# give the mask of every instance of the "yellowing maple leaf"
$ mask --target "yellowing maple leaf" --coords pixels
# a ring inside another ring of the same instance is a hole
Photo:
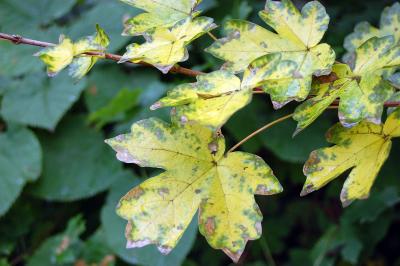
[[[200,17],[193,20],[189,19],[182,20],[176,24],[170,29],[160,27],[144,35],[146,39],[146,43],[140,44],[135,43],[128,46],[127,51],[120,60],[120,62],[130,61],[136,63],[142,61],[150,64],[154,66],[164,73],[167,73],[172,67],[176,63],[188,60],[188,52],[186,46],[194,40],[212,29],[216,27],[211,18],[204,17]]]
[[[211,246],[222,250],[237,262],[248,240],[260,238],[262,215],[254,199],[254,194],[269,195],[280,192],[282,188],[267,164],[258,156],[242,152],[224,154],[225,144],[223,136],[215,136],[211,129],[196,124],[183,126],[178,124],[170,125],[158,119],[150,118],[133,124],[130,133],[106,141],[117,153],[117,159],[127,163],[134,163],[144,167],[164,168],[166,171],[145,181],[126,194],[121,200],[117,208],[117,213],[128,221],[126,236],[128,240],[128,247],[139,247],[154,243],[162,253],[167,254],[174,248],[199,208],[199,229]]]
[[[68,38],[62,35],[60,37],[59,45],[52,47],[48,47],[37,53],[35,55],[39,57],[47,66],[48,76],[55,76],[59,72],[68,66],[69,66],[69,73],[74,79],[79,79],[86,75],[97,61],[99,57],[84,55],[87,52],[104,52],[109,44],[109,39],[103,29],[98,25],[96,25],[96,34],[93,36],[89,36],[81,39],[74,43]]]
[[[139,35],[158,27],[171,27],[180,21],[188,18],[192,18],[200,14],[194,10],[202,0],[120,0],[123,2],[145,11],[145,13],[142,13],[126,21],[125,24],[124,35]]]
[[[334,83],[316,84],[316,97],[310,99],[305,102],[296,108],[294,118],[298,122],[297,132],[305,128],[315,120],[336,98],[340,98],[339,109],[339,118],[342,124],[347,127],[351,127],[365,119],[376,124],[380,124],[383,110],[384,104],[393,95],[394,90],[388,81],[384,79],[383,75],[387,68],[397,67],[400,63],[400,46],[394,44],[394,40],[392,36],[388,36],[380,38],[373,37],[360,46],[356,51],[355,64],[353,71],[347,64],[334,64],[333,71],[338,78]]]
[[[60,71],[66,67],[72,62],[74,55],[74,48],[72,40],[68,38],[63,35],[61,35],[59,39],[59,45],[54,47],[46,48],[35,54],[37,56],[47,65],[47,71],[49,76],[55,76]]]
[[[391,6],[385,8],[381,15],[379,28],[374,27],[370,23],[366,22],[361,22],[356,25],[353,33],[349,34],[345,39],[344,43],[344,47],[348,52],[344,57],[344,61],[350,64],[354,61],[354,53],[358,47],[368,40],[373,37],[384,37],[390,35],[394,37],[396,45],[398,44],[400,39],[400,4],[397,2]]]
[[[328,44],[318,44],[323,36],[328,26],[329,18],[323,6],[317,1],[308,2],[300,13],[290,0],[284,0],[280,2],[268,0],[264,10],[259,13],[261,18],[277,32],[275,33],[267,30],[255,24],[246,21],[236,20],[227,22],[225,26],[228,32],[228,37],[217,41],[206,50],[213,55],[226,61],[225,68],[239,72],[245,70],[248,65],[261,56],[273,53],[282,53],[282,60],[289,60],[295,63],[296,67],[291,76],[285,76],[283,81],[277,80],[276,88],[273,82],[264,88],[276,102],[275,106],[279,107],[292,100],[304,100],[308,95],[311,85],[311,75],[321,75],[329,73],[335,58],[335,53]],[[292,89],[282,91],[282,83],[286,83]],[[294,90],[296,94],[292,96]],[[265,57],[262,61],[266,62]]]
[[[344,184],[341,194],[341,200],[344,206],[348,206],[354,199],[363,199],[368,197],[374,181],[379,171],[389,154],[391,147],[391,138],[400,137],[400,110],[399,108],[390,115],[384,125],[378,125],[364,121],[352,128],[346,129],[342,125],[338,124],[332,127],[327,134],[327,140],[336,145],[332,147],[320,149],[312,152],[304,167],[304,173],[307,177],[303,190],[301,195],[305,195],[320,188],[347,170],[352,169]]]
[[[179,118],[182,123],[195,122],[216,129],[220,128],[234,113],[249,103],[252,97],[252,90],[241,87],[241,83],[239,78],[230,72],[226,71],[216,71],[208,74],[197,76],[197,83],[184,84],[177,87],[168,92],[168,95],[152,105],[151,109],[155,110],[160,107],[175,106],[175,115]]]

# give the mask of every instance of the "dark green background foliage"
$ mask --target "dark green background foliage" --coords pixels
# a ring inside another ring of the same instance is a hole
[[[161,256],[154,247],[130,250],[125,249],[124,228],[125,222],[114,213],[117,200],[131,188],[146,178],[155,175],[155,171],[119,163],[110,149],[104,144],[103,139],[128,131],[132,122],[151,116],[168,117],[165,111],[150,112],[148,107],[174,85],[194,80],[180,75],[163,75],[154,69],[103,61],[95,66],[89,76],[76,84],[64,72],[52,80],[46,77],[43,64],[32,56],[39,48],[11,44],[1,41],[0,49],[0,265],[158,265],[227,265],[232,262],[221,252],[213,250],[197,232],[196,221],[192,223],[177,247],[169,256]],[[287,121],[254,138],[243,146],[243,150],[261,155],[271,166],[285,188],[284,192],[276,196],[257,198],[264,215],[262,239],[250,242],[240,262],[244,265],[271,265],[272,257],[277,265],[400,265],[400,198],[399,165],[400,143],[395,141],[391,156],[380,173],[370,198],[342,210],[338,196],[344,178],[339,178],[323,189],[304,198],[298,196],[305,178],[302,173],[302,164],[312,150],[326,145],[324,133],[337,120],[335,111],[329,110],[316,123],[295,138],[291,138],[296,123]],[[104,28],[112,40],[109,52],[122,53],[130,39],[121,36],[123,17],[139,12],[115,0],[0,0],[0,31],[57,43],[58,35],[63,33],[74,38],[93,34],[96,22]],[[356,22],[364,20],[377,24],[381,10],[393,2],[380,0],[327,1],[322,1],[332,18],[326,41],[333,46],[339,57],[343,52],[342,44],[345,35],[351,32]],[[230,146],[263,124],[292,111],[295,105],[290,105],[279,111],[273,111],[267,95],[256,95],[253,103],[233,116],[223,131]],[[264,5],[264,0],[203,0],[202,9],[220,25],[225,20],[232,18],[246,19],[261,23],[256,14]],[[190,60],[182,65],[204,71],[219,69],[221,62],[203,51],[212,41],[206,34],[190,47]],[[223,29],[219,28],[214,33],[221,37]],[[294,1],[300,5],[307,1]]]

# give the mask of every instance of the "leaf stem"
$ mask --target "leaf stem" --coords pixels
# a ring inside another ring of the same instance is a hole
[[[209,31],[206,33],[215,41],[219,40],[218,39],[214,34]]]
[[[273,258],[272,253],[269,247],[267,240],[264,235],[262,235],[259,241],[260,241],[260,244],[261,248],[263,251],[264,256],[267,261],[269,266],[276,266],[276,264]]]
[[[292,117],[294,115],[293,113],[288,115],[287,115],[280,118],[269,123],[264,126],[253,132],[249,135],[243,139],[231,148],[228,152],[228,153],[232,152],[247,141],[263,131],[274,126],[275,125],[288,119]]]

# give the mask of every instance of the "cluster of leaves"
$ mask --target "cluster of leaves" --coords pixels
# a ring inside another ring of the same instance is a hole
[[[63,74],[49,81],[36,71],[38,66],[27,66],[17,60],[0,74],[4,81],[0,87],[2,97],[1,114],[8,127],[0,137],[1,154],[0,162],[7,175],[1,181],[8,190],[1,196],[0,215],[5,214],[20,194],[26,182],[37,181],[26,189],[29,196],[50,201],[77,201],[110,189],[106,204],[101,211],[101,227],[84,242],[80,236],[84,231],[82,217],[72,219],[65,232],[49,239],[37,250],[29,261],[29,265],[81,263],[85,264],[114,265],[115,255],[127,262],[149,265],[180,264],[193,243],[196,227],[192,219],[197,211],[200,232],[212,247],[221,249],[235,261],[239,261],[248,240],[260,238],[262,215],[253,195],[270,195],[281,192],[282,188],[269,166],[258,156],[242,152],[225,152],[225,139],[219,130],[234,114],[252,101],[253,89],[260,88],[270,96],[274,107],[278,109],[292,101],[305,101],[295,111],[294,118],[298,123],[296,133],[311,125],[335,99],[340,98],[339,123],[328,131],[328,138],[335,146],[312,152],[304,168],[307,178],[302,195],[318,189],[348,169],[353,168],[340,194],[344,206],[356,199],[366,198],[379,171],[389,154],[393,138],[400,137],[400,109],[392,109],[385,123],[381,125],[384,101],[400,98],[396,88],[400,82],[396,69],[400,62],[397,30],[400,14],[400,4],[395,4],[384,11],[379,29],[362,22],[346,40],[344,64],[335,62],[335,52],[327,43],[319,43],[328,27],[329,19],[324,7],[317,1],[308,2],[300,12],[290,0],[269,1],[259,15],[271,30],[243,20],[230,20],[225,23],[228,37],[216,41],[206,51],[226,62],[221,70],[198,76],[197,82],[181,84],[170,90],[166,96],[156,101],[165,91],[155,74],[141,73],[134,86],[126,75],[108,66],[72,87],[68,78]],[[135,8],[137,15],[125,21],[124,35],[144,36],[145,42],[130,44],[120,62],[147,62],[166,74],[176,63],[188,60],[188,44],[216,27],[211,18],[198,16],[200,1],[148,1],[122,0]],[[106,48],[116,52],[125,42],[112,37],[116,31],[110,30],[111,44],[104,30],[98,26],[96,35],[73,42],[68,37],[61,38],[59,45],[38,52],[52,77],[68,65],[73,79],[81,79],[105,53]],[[144,167],[161,168],[164,172],[139,184],[118,202],[117,214],[129,221],[125,231],[129,247],[141,247],[154,243],[166,257],[160,256],[153,247],[130,251],[123,249],[122,222],[112,215],[117,199],[136,182],[111,156],[110,151],[100,145],[102,134],[87,125],[94,124],[97,130],[117,121],[121,125],[113,129],[112,135],[126,131],[130,123],[149,115],[140,109],[154,103],[150,108],[173,107],[170,124],[154,118],[141,120],[132,125],[131,132],[105,141],[115,149],[119,160]],[[353,226],[365,222],[365,214],[353,215],[348,211],[338,226],[330,228],[313,250],[313,261],[332,263],[330,259],[324,260],[328,253],[340,247],[342,259],[355,263],[364,246]],[[69,5],[37,6],[32,3],[32,10],[47,11],[50,17],[42,16],[35,26],[38,31],[47,34],[60,31],[60,24],[74,36],[74,31],[65,15],[80,4],[70,1]],[[284,145],[273,141],[285,141],[279,133],[275,137],[258,140],[284,160],[301,162],[306,154],[283,150]],[[398,193],[388,190],[369,201],[384,204],[367,222],[375,223],[386,209],[399,201]],[[89,9],[89,15],[80,19],[90,21],[103,12],[116,11],[121,18],[125,7],[103,2],[94,7],[83,5],[82,10]],[[58,127],[58,123],[86,87],[85,104],[91,116],[68,115]],[[233,121],[226,126],[231,135],[239,134],[241,125]],[[5,0],[3,12],[21,8]],[[33,132],[24,125],[56,131],[56,135],[38,130]],[[314,76],[334,75],[335,81],[324,82]],[[0,12],[0,23],[6,27],[11,24]],[[16,244],[5,239],[11,253]],[[24,29],[16,24],[17,33],[24,34]]]

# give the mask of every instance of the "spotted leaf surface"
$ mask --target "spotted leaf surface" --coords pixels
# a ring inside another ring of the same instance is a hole
[[[132,61],[136,63],[142,61],[150,64],[154,66],[164,73],[166,73],[172,68],[175,63],[186,61],[188,58],[188,52],[186,46],[191,42],[215,27],[212,18],[200,17],[193,20],[189,19],[185,19],[174,25],[171,29],[158,27],[144,36],[147,41],[143,44],[139,44],[135,43],[128,46],[127,51],[123,56],[120,62]]]
[[[332,103],[334,101],[342,95],[344,91],[351,91],[355,90],[360,91],[356,80],[352,79],[353,74],[349,66],[345,64],[334,64],[332,68],[332,74],[338,77],[336,81],[329,83],[321,83],[315,82],[313,85],[313,89],[314,97],[307,100],[298,106],[295,110],[293,118],[298,122],[295,135],[307,127],[317,119]],[[354,109],[356,109],[356,105],[353,105]]]
[[[83,55],[87,52],[104,52],[109,44],[109,39],[103,29],[98,25],[96,25],[96,35],[86,37],[79,40],[75,43],[70,39],[62,35],[60,38],[60,44],[53,47],[46,48],[36,54],[47,66],[49,76],[56,76],[60,71],[69,66],[69,73],[74,79],[79,79],[86,75],[97,61],[99,57]]]
[[[196,12],[195,9],[202,0],[120,0],[123,2],[140,9],[146,11],[126,21],[125,24],[124,34],[129,35],[140,35],[148,31],[154,30],[154,28],[161,27],[170,27],[182,20],[195,17],[200,12]]]
[[[109,38],[102,28],[98,25],[96,25],[96,34],[82,39],[75,44],[75,54],[79,55],[76,56],[69,67],[69,74],[75,79],[80,79],[88,73],[98,60],[98,57],[84,55],[83,53],[91,51],[104,52],[108,46],[109,46],[110,42]]]
[[[252,91],[248,89],[242,89],[240,79],[230,72],[224,71],[216,71],[209,74],[201,75],[197,77],[197,82],[195,83],[181,85],[171,90],[168,95],[151,106],[152,110],[162,107],[171,106],[175,107],[175,114],[182,123],[195,122],[216,129],[220,128],[233,114],[250,102],[252,95]]]
[[[215,137],[211,129],[197,125],[170,125],[158,119],[152,118],[133,123],[130,133],[106,141],[117,153],[117,159],[127,163],[134,163],[144,167],[162,168],[166,171],[147,180],[127,193],[121,200],[117,208],[117,213],[128,221],[126,236],[128,240],[128,247],[139,247],[154,243],[162,253],[167,254],[174,248],[195,214],[199,209],[199,229],[211,246],[217,249],[221,249],[237,262],[245,247],[247,241],[260,238],[262,216],[254,199],[254,194],[267,195],[278,193],[283,189],[266,163],[258,156],[241,152],[235,152],[224,155],[225,145],[223,136]]]
[[[344,57],[348,59],[345,61],[351,61],[353,55],[357,48],[361,46],[366,41],[373,37],[384,37],[390,35],[394,37],[396,43],[398,43],[400,39],[400,4],[397,2],[390,7],[386,7],[383,12],[380,19],[379,28],[374,27],[368,22],[361,22],[356,25],[353,32],[345,38],[344,47],[349,53]]]
[[[310,99],[301,104],[295,111],[294,119],[299,122],[298,124],[297,131],[302,130],[313,122],[336,98],[340,98],[339,109],[338,115],[341,122],[344,126],[349,127],[353,126],[365,119],[376,124],[380,124],[384,103],[392,97],[394,90],[389,81],[384,78],[386,69],[397,67],[400,62],[400,46],[394,46],[394,38],[390,36],[379,38],[373,37],[356,49],[353,69],[344,64],[335,64],[333,67],[333,73],[337,76],[337,80],[331,83],[321,84],[316,84],[317,96]],[[394,83],[397,76],[392,75]]]
[[[317,1],[308,2],[300,12],[291,1],[285,0],[280,2],[268,0],[264,10],[259,13],[261,18],[276,31],[272,32],[250,22],[238,20],[229,21],[225,26],[229,36],[217,41],[206,50],[213,55],[226,61],[225,67],[231,70],[239,72],[245,70],[250,63],[261,56],[273,53],[282,53],[282,60],[289,60],[295,63],[296,67],[292,73],[292,81],[288,80],[283,84],[279,82],[269,84],[267,92],[275,99],[275,107],[280,107],[292,100],[304,100],[311,88],[311,75],[321,75],[329,73],[335,58],[335,53],[328,44],[318,44],[323,36],[328,26],[329,18],[323,6]],[[289,91],[279,92],[286,87],[290,87]],[[296,90],[298,94],[292,95]]]
[[[390,115],[384,125],[378,125],[367,122],[362,122],[353,128],[347,129],[338,124],[332,127],[327,134],[327,140],[335,145],[328,148],[323,148],[312,152],[304,167],[304,173],[307,177],[303,190],[301,194],[305,195],[322,187],[349,169],[352,169],[344,184],[341,194],[341,200],[344,206],[348,206],[354,199],[363,199],[368,197],[374,181],[378,173],[388,156],[391,148],[391,139],[400,136],[400,109],[398,109]]]

